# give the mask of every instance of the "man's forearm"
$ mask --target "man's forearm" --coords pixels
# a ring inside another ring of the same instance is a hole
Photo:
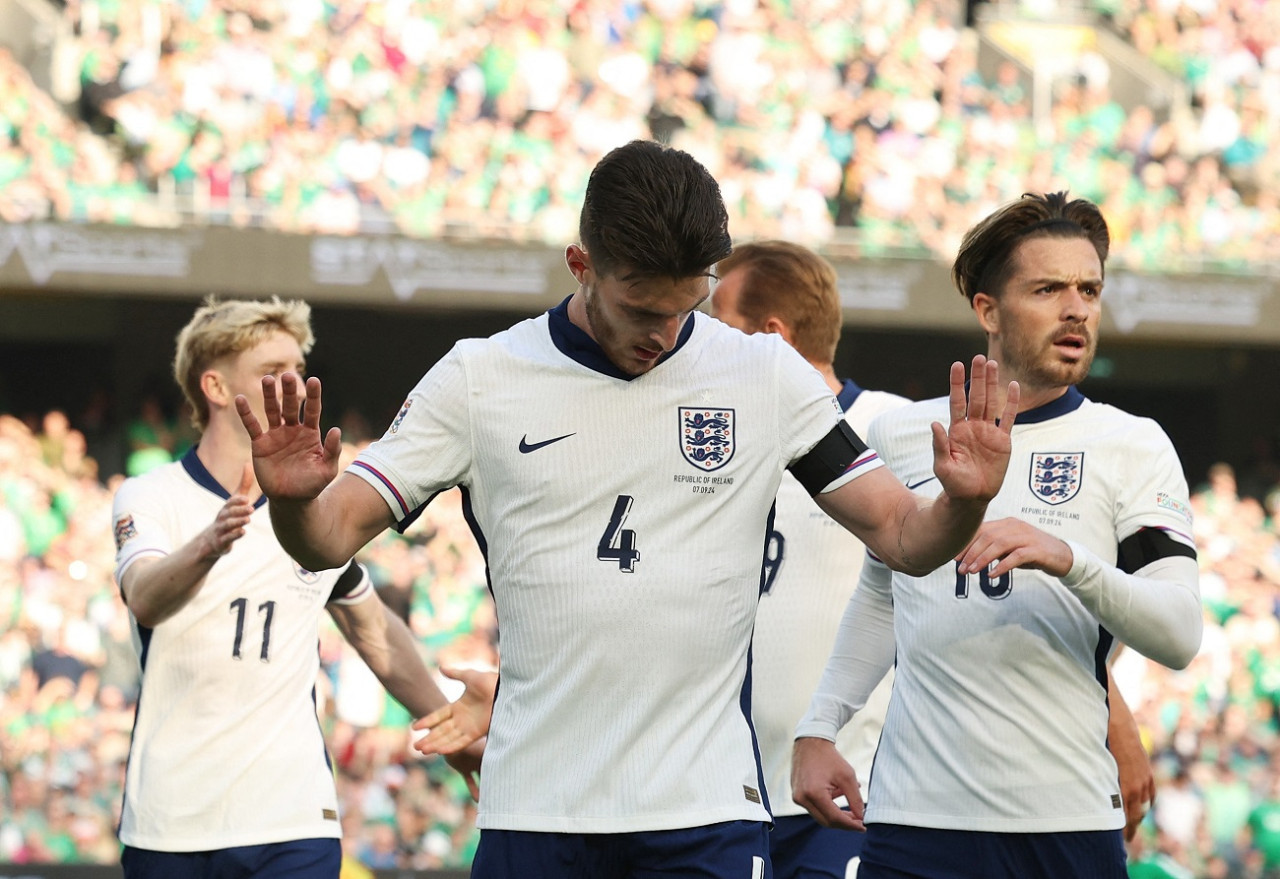
[[[944,493],[929,503],[906,509],[899,528],[897,551],[891,559],[882,559],[892,568],[913,576],[923,576],[950,562],[969,544],[983,520],[987,506],[984,502],[954,500]]]
[[[345,565],[359,547],[348,548],[342,545],[335,527],[335,520],[327,491],[310,501],[270,500],[268,505],[272,527],[279,542],[289,556],[310,571],[322,571]]]
[[[160,558],[142,558],[135,562],[126,573],[122,587],[126,604],[140,625],[151,628],[166,620],[182,609],[198,592],[206,576],[220,556],[210,551],[204,541],[199,536],[172,553]]]

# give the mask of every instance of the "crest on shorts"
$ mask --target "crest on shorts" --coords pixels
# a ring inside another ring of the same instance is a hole
[[[1040,499],[1052,505],[1057,505],[1070,500],[1079,492],[1082,483],[1083,451],[1073,453],[1033,453],[1031,458],[1030,487],[1033,493]]]
[[[388,431],[391,434],[396,434],[409,411],[412,404],[412,398],[407,398],[391,424]]]
[[[137,536],[137,529],[131,514],[126,514],[116,519],[114,526],[114,538],[117,549],[121,548],[126,542]]]
[[[708,472],[719,469],[729,462],[735,452],[734,410],[711,407],[679,407],[680,445],[682,453],[686,460],[701,470]]]

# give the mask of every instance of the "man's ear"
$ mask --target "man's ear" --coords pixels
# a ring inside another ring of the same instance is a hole
[[[996,298],[984,293],[976,293],[973,298],[972,305],[981,327],[988,336],[999,334],[999,302]]]
[[[770,316],[764,320],[761,326],[761,331],[767,333],[779,334],[788,344],[792,344],[793,340],[793,336],[792,331],[788,324],[777,316]]]
[[[590,258],[586,250],[580,244],[571,244],[566,247],[565,258],[566,264],[572,274],[579,284],[585,284],[585,274],[592,269]]]
[[[231,406],[231,395],[226,382],[220,372],[214,369],[207,369],[200,375],[200,387],[207,400],[212,404],[222,406]]]

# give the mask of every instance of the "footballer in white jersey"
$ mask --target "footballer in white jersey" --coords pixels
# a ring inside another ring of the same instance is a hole
[[[753,645],[752,708],[774,817],[807,814],[804,808],[792,801],[790,778],[791,756],[796,724],[805,713],[834,641],[839,620],[856,585],[865,552],[859,540],[823,512],[795,478],[787,474],[779,488]],[[892,683],[891,671],[876,689],[866,708],[840,731],[836,744],[862,778],[868,777]],[[880,414],[907,404],[909,399],[881,391],[866,390],[846,379],[837,399],[856,435],[865,437],[872,420]]]
[[[384,437],[363,452],[349,469],[377,489],[403,527],[438,490],[461,484],[469,519],[487,559],[500,630],[501,678],[484,758],[478,824],[483,829],[593,833],[655,831],[770,818],[750,709],[749,647],[759,598],[760,572],[770,510],[786,467],[802,468],[840,423],[839,408],[820,375],[780,338],[744,335],[695,311],[659,364],[639,376],[621,372],[568,316],[567,303],[485,340],[463,340],[421,379]],[[805,484],[814,492],[846,482],[880,465],[860,441],[842,476]]]
[[[244,535],[211,570],[197,594],[161,625],[144,628],[130,614],[142,667],[142,682],[129,756],[119,837],[127,846],[162,852],[194,852],[341,835],[334,782],[316,712],[314,689],[319,664],[317,620],[329,601],[356,602],[373,596],[373,586],[358,565],[319,573],[304,570],[282,550],[272,531],[265,502],[258,503]],[[211,476],[193,449],[180,460],[125,481],[114,496],[113,519],[117,548],[117,581],[138,559],[164,557],[206,528],[231,495]]]
[[[901,576],[869,558],[841,628],[875,642],[872,651],[885,666],[896,660],[894,688],[868,788],[865,823],[1024,834],[1118,829],[1126,824],[1114,761],[1107,747],[1107,659],[1118,638],[1155,659],[1199,640],[1177,617],[1183,603],[1168,600],[1174,581],[1146,585],[1135,573],[1150,575],[1172,560],[1194,559],[1187,488],[1175,450],[1157,423],[1089,400],[1073,387],[1054,401],[1020,415],[1013,429],[1013,453],[1003,486],[988,508],[987,521],[1014,516],[1068,542],[1077,561],[1063,579],[1020,567],[993,579],[984,572],[961,576],[953,564],[920,578]],[[910,405],[876,419],[869,436],[892,471],[920,496],[934,497],[939,489],[932,470],[929,424],[947,414],[945,399]],[[832,739],[872,686],[834,656],[797,735]]]

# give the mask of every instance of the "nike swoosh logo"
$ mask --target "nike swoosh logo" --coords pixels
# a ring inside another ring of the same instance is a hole
[[[913,484],[906,484],[906,488],[909,490],[913,490],[929,482],[937,479],[936,475],[920,481]]]
[[[522,438],[519,444],[519,451],[523,454],[527,454],[559,441],[570,437],[577,434],[571,433],[565,435],[534,443],[527,443],[527,434]]]

